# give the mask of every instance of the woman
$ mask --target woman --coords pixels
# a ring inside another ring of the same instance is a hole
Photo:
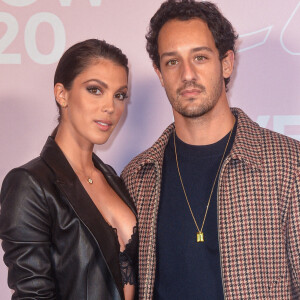
[[[10,171],[3,182],[1,194],[0,236],[5,254],[3,259],[8,267],[8,285],[14,291],[12,299],[69,299],[75,300],[86,299],[104,300],[115,299],[134,299],[136,292],[137,248],[136,211],[121,180],[110,166],[104,164],[92,151],[95,144],[104,144],[117,124],[123,112],[128,91],[128,62],[126,56],[117,48],[102,41],[92,39],[77,44],[68,49],[61,58],[57,67],[54,80],[54,92],[60,114],[59,124],[52,137],[49,137],[39,157],[21,167]]]

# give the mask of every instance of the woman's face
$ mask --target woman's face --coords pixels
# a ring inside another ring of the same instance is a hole
[[[107,59],[98,59],[92,63],[81,73],[74,79],[71,89],[67,90],[61,85],[62,91],[59,96],[63,96],[63,100],[66,107],[62,109],[62,127],[66,130],[80,143],[102,144],[106,142],[117,124],[123,112],[125,105],[125,99],[127,98],[128,88],[127,84],[128,80],[127,72],[123,66],[118,65],[112,61]],[[55,98],[60,99],[60,97]]]

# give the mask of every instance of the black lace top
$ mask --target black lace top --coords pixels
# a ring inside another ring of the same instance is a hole
[[[119,254],[120,269],[121,271],[123,286],[127,284],[133,285],[137,285],[138,260],[138,233],[137,226],[133,226],[133,232],[130,239],[126,245],[125,244],[125,249],[121,252]],[[113,228],[116,235],[117,235],[117,229]]]

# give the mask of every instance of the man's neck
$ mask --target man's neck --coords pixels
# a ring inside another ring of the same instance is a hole
[[[176,112],[174,112],[175,125],[176,131],[177,136],[184,142],[191,145],[207,145],[212,144],[218,141],[224,137],[233,127],[235,122],[235,118],[227,104],[220,107],[214,107],[213,109],[202,116],[197,118],[188,118],[184,117]]]

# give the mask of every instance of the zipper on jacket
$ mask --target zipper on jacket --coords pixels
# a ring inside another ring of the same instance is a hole
[[[223,172],[227,164],[231,158],[227,156],[224,162],[220,171],[217,188],[217,220],[218,236],[219,252],[221,273],[221,277],[223,292],[224,300],[226,300],[226,295],[224,286],[223,269],[222,263],[221,248],[220,240],[219,223],[219,190],[222,174],[223,176]]]

